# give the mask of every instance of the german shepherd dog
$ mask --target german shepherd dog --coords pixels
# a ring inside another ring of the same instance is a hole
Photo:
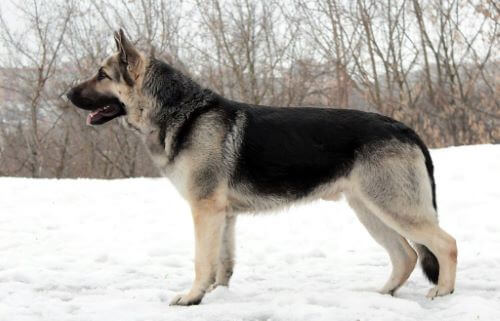
[[[231,101],[199,85],[166,63],[138,51],[121,31],[115,33],[117,52],[106,59],[93,77],[72,88],[67,96],[76,107],[90,111],[86,122],[91,125],[100,125],[120,116],[124,126],[136,132],[147,148],[155,164],[190,204],[195,229],[195,280],[188,294],[176,296],[170,303],[174,305],[198,305],[206,293],[218,286],[227,286],[233,272],[234,258],[235,221],[238,213],[260,212],[287,207],[296,202],[307,202],[318,199],[336,200],[343,194],[373,238],[387,250],[393,267],[392,273],[380,292],[392,295],[409,277],[416,264],[418,253],[424,273],[436,285],[427,293],[430,298],[450,294],[454,289],[457,259],[456,240],[438,226],[432,159],[424,143],[412,129],[390,118],[374,113],[343,109],[265,107]]]

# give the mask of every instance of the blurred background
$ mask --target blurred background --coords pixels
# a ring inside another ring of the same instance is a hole
[[[63,96],[73,84],[96,73],[99,62],[114,51],[113,31],[122,26],[138,47],[161,58],[202,84],[229,98],[250,103],[293,107],[301,105],[359,109],[381,113],[402,121],[416,130],[430,147],[490,143],[500,143],[500,3],[494,0],[355,0],[292,0],[288,1],[266,0],[112,0],[67,1],[17,0],[0,3],[0,176],[49,177],[83,177],[114,178],[158,175],[145,150],[134,134],[123,129],[115,122],[96,128],[86,126],[84,113],[72,107]]]

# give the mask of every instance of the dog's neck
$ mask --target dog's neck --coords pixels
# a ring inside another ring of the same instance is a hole
[[[191,101],[198,100],[203,97],[209,98],[212,93],[210,90],[203,88],[189,77],[183,74],[179,71],[164,62],[151,57],[145,71],[145,75],[142,90],[156,101],[157,105],[162,111],[171,113],[178,112],[179,109],[183,109],[189,105]]]
[[[136,130],[142,138],[147,148],[153,157],[157,166],[162,167],[166,166],[171,160],[171,149],[170,142],[175,135],[194,114],[201,112],[212,105],[217,96],[213,91],[203,88],[190,78],[162,61],[152,58],[151,57],[145,69],[145,74],[143,80],[142,92],[143,100],[142,104],[149,104],[140,109],[147,111],[147,114],[143,114],[140,123],[144,122],[150,124],[148,125],[139,127],[149,128],[149,132],[142,132],[138,127]]]

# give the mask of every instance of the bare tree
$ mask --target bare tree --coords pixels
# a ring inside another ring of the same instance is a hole
[[[101,61],[114,50],[110,35],[113,30],[122,27],[143,51],[166,61],[206,86],[230,98],[251,103],[286,106],[309,105],[377,111],[402,121],[414,128],[430,146],[440,146],[500,142],[499,32],[500,8],[493,0],[400,0],[358,0],[354,1],[326,0],[295,0],[284,5],[278,0],[182,0],[93,0],[89,2],[22,0],[13,4],[21,28],[10,26],[5,12],[0,12],[0,39],[2,54],[0,58],[0,175],[43,177],[112,177],[155,176],[157,172],[137,138],[113,122],[97,129],[85,125],[85,114],[70,106],[63,95],[78,79],[93,76]]]

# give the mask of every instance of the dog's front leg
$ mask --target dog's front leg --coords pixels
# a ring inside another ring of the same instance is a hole
[[[212,291],[219,286],[229,286],[229,281],[233,273],[233,269],[235,261],[234,257],[235,247],[235,229],[236,215],[227,215],[225,221],[224,227],[221,240],[220,252],[218,262],[216,274],[215,283],[212,284],[207,291],[208,292]]]
[[[192,207],[195,235],[195,280],[188,294],[175,296],[169,305],[192,305],[200,303],[209,286],[215,281],[216,272],[219,256],[226,212],[223,208],[216,206],[214,201],[205,201]]]

